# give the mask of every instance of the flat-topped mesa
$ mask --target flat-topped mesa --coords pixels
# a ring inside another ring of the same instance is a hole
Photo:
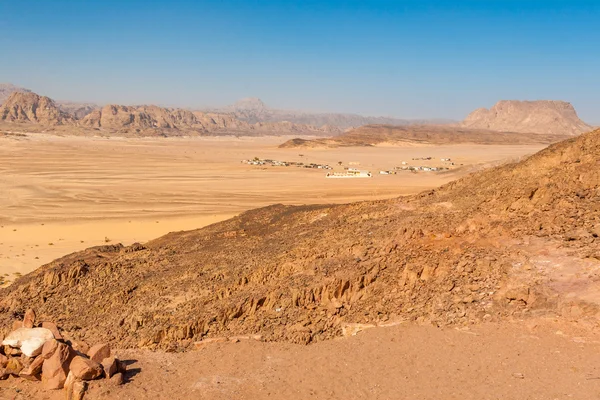
[[[562,135],[577,135],[594,129],[579,118],[573,106],[569,102],[548,100],[538,101],[526,101],[504,100],[498,102],[491,109],[481,108],[474,111],[460,124],[464,127],[493,130],[507,132],[532,133]]]
[[[75,119],[70,115],[60,110],[53,100],[45,96],[41,96],[31,92],[21,92],[17,91],[12,93],[4,103],[0,107],[0,121],[15,122],[25,122],[36,123],[46,125],[61,125],[70,123],[74,123]]]

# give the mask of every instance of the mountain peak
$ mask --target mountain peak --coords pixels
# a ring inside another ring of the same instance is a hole
[[[589,131],[593,128],[580,120],[573,106],[568,102],[552,100],[522,101],[514,100],[501,100],[489,109],[481,108],[474,111],[460,124],[465,127],[510,132],[570,135],[576,135]]]
[[[239,100],[232,105],[232,108],[236,110],[256,111],[260,111],[268,109],[267,105],[259,98],[255,97],[244,98]]]
[[[23,88],[15,85],[11,83],[0,83],[0,105],[4,103],[9,97],[12,93],[17,92],[24,93],[28,93],[32,92],[28,89]]]

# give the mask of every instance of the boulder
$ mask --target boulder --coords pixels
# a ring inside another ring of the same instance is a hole
[[[8,357],[0,353],[0,368],[5,368],[8,362]]]
[[[25,313],[23,323],[23,327],[26,328],[33,328],[35,324],[36,315],[34,310],[32,309],[28,309]]]
[[[21,377],[28,380],[40,380],[40,375],[42,371],[42,367],[44,362],[44,358],[40,355],[34,359],[32,363],[21,371],[19,375]]]
[[[8,334],[3,341],[2,345],[7,345],[14,348],[19,348],[23,354],[29,357],[33,357],[40,354],[43,346],[48,340],[55,339],[52,333],[49,329],[43,328],[27,328],[23,327],[13,331]]]
[[[72,398],[69,400],[83,400],[85,393],[87,389],[87,382],[77,381],[73,383]]]
[[[23,327],[23,323],[22,321],[14,320],[12,326],[12,330],[15,330]]]
[[[119,364],[118,366],[119,361],[113,356],[112,356],[105,359],[101,362],[106,378],[110,378],[119,371]]]
[[[88,353],[87,353],[90,359],[98,363],[100,363],[106,358],[110,357],[111,353],[109,344],[105,343],[100,343],[102,344],[97,344],[91,347]]]
[[[124,377],[123,373],[119,372],[118,372],[111,377],[109,381],[111,385],[115,386],[119,386],[123,384],[124,382]]]
[[[74,341],[73,343],[72,341],[72,346],[75,351],[84,355],[87,355],[90,349],[89,345],[86,342],[82,341]]]
[[[42,368],[42,380],[43,386],[47,389],[59,389],[63,388],[68,374],[70,364],[74,354],[72,350],[68,345],[59,342],[53,339],[53,343],[47,343],[42,352],[42,357],[44,360]]]
[[[95,361],[90,359],[85,358],[81,356],[75,356],[71,362],[69,367],[70,371],[76,379],[85,380],[92,380],[101,377],[104,371],[102,365]]]
[[[51,331],[54,336],[55,339],[59,340],[63,340],[63,338],[59,331],[57,325],[53,322],[45,321],[43,322],[42,323],[42,327],[47,329]]]

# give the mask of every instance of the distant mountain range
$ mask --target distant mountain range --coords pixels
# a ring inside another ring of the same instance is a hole
[[[402,125],[421,124],[440,124],[456,122],[456,121],[445,119],[423,119],[415,120],[376,116],[362,116],[357,114],[339,113],[315,113],[299,111],[273,109],[268,107],[263,101],[258,98],[245,98],[229,106],[217,109],[210,109],[215,112],[231,113],[239,119],[250,123],[263,122],[277,122],[288,121],[293,123],[313,125],[314,126],[333,126],[343,129],[352,128],[372,124]]]
[[[340,134],[340,129],[333,127],[320,128],[308,125],[285,122],[264,122],[250,123],[237,119],[234,115],[211,113],[181,109],[157,107],[153,105],[133,106],[113,105],[97,106],[66,103],[60,104],[45,96],[41,96],[30,91],[15,91],[0,105],[0,122],[10,124],[12,129],[26,127],[28,131],[50,131],[71,134],[104,134],[126,136],[175,136],[204,135],[240,135],[253,136],[276,135],[293,135],[328,136]]]
[[[116,105],[101,106],[94,103],[56,102],[47,97],[38,95],[27,89],[10,84],[0,84],[0,121],[35,124],[48,127],[66,126],[78,128],[78,133],[86,129],[106,132],[110,134],[141,135],[233,134],[252,135],[296,135],[335,136],[345,133],[352,133],[354,128],[369,126],[368,132],[391,132],[372,128],[378,126],[386,127],[393,126],[415,127],[409,130],[394,130],[393,136],[405,137],[408,131],[424,134],[432,129],[417,128],[423,126],[442,126],[464,129],[562,136],[577,135],[594,129],[579,118],[573,106],[569,103],[561,101],[500,101],[490,109],[481,108],[474,111],[462,122],[438,119],[412,120],[383,117],[367,117],[354,114],[326,113],[313,113],[273,109],[257,98],[246,98],[226,107],[201,111],[145,105],[138,106]]]

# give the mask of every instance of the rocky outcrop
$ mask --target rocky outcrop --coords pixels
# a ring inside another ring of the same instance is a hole
[[[26,311],[24,321],[15,320],[13,325],[25,325],[34,324],[32,328],[21,327],[11,332],[4,338],[0,352],[0,380],[6,379],[10,377],[21,378],[33,381],[41,381],[42,388],[49,390],[65,389],[67,399],[82,399],[88,382],[105,376],[109,385],[124,384],[123,375],[126,371],[126,365],[111,354],[110,346],[106,343],[96,345],[86,354],[82,351],[83,345],[76,346],[73,342],[63,339],[55,323],[49,322],[55,329],[55,335],[50,330],[40,327],[36,327],[35,312],[30,309]],[[36,351],[31,353],[31,341],[35,340]]]
[[[50,126],[68,124],[72,124],[76,121],[72,116],[60,110],[52,99],[29,92],[13,92],[4,103],[0,107],[0,121],[28,123],[33,123]]]
[[[486,129],[497,131],[562,135],[576,135],[593,130],[591,126],[580,120],[573,106],[569,103],[561,101],[500,101],[490,109],[481,108],[474,111],[460,124],[464,127]]]

